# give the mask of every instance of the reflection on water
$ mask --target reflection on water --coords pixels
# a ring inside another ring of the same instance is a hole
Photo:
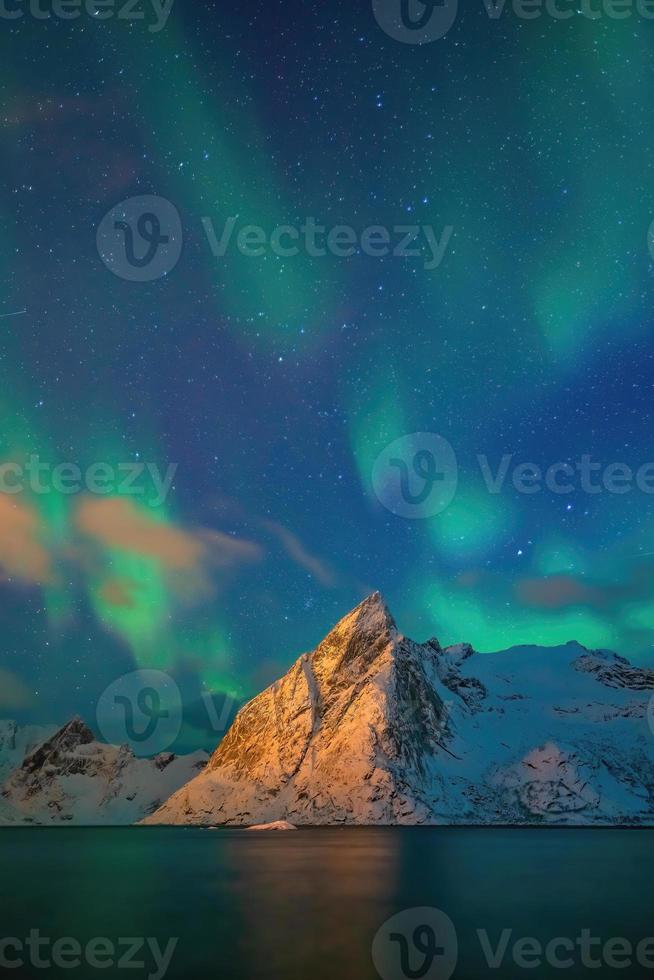
[[[239,958],[245,976],[316,978],[341,976],[364,977],[370,974],[370,949],[361,936],[373,936],[379,925],[380,907],[386,915],[383,899],[394,892],[397,876],[397,850],[388,846],[387,836],[368,832],[340,834],[336,829],[280,833],[276,835],[242,832],[225,853],[228,872],[234,884],[234,895],[239,911]]]
[[[168,978],[269,978],[284,980],[365,980],[378,976],[371,960],[371,942],[384,920],[405,909],[428,905],[442,910],[454,923],[460,948],[454,979],[599,975],[578,963],[563,970],[544,967],[526,970],[507,960],[499,970],[488,970],[476,931],[485,928],[494,947],[504,930],[511,930],[511,944],[521,937],[536,937],[544,944],[556,937],[576,938],[585,927],[601,938],[625,937],[635,944],[654,933],[654,831],[530,831],[409,828],[333,828],[274,833],[176,828],[75,829],[25,828],[0,831],[0,873],[2,877],[2,937],[28,937],[31,928],[52,939],[71,936],[83,944],[96,937],[155,937],[163,948],[171,937],[180,938],[167,974]],[[133,971],[84,968],[46,971],[48,976],[81,977],[146,976],[154,970],[150,960],[147,968]],[[643,977],[642,967],[620,969],[621,977]],[[45,971],[24,969],[20,976],[45,976]],[[426,980],[442,980],[436,965]]]

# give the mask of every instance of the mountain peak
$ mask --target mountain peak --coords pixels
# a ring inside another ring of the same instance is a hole
[[[374,629],[377,625],[380,629],[387,630],[396,629],[396,625],[388,606],[380,592],[375,591],[360,602],[342,622],[355,616],[359,628]]]
[[[79,715],[75,715],[72,719],[63,726],[53,737],[51,742],[59,746],[65,746],[83,744],[88,744],[96,739],[93,732]]]
[[[40,768],[48,759],[61,753],[66,753],[71,751],[83,744],[88,744],[94,741],[93,733],[79,716],[75,716],[63,726],[49,739],[40,745],[36,750],[26,757],[23,763],[23,769],[32,772]]]
[[[313,667],[319,677],[325,678],[345,668],[350,668],[356,661],[363,666],[371,663],[385,649],[396,640],[398,634],[395,622],[383,598],[378,591],[367,597],[357,606],[337,623],[316,649],[312,657]]]
[[[380,592],[374,592],[363,600],[337,623],[327,635],[318,648],[336,638],[342,643],[348,635],[359,634],[370,639],[381,636],[388,638],[397,631],[396,623],[389,610],[387,605]]]
[[[79,715],[75,715],[65,724],[62,727],[57,734],[59,735],[70,734],[76,734],[82,736],[84,742],[93,740],[94,736],[91,730]]]

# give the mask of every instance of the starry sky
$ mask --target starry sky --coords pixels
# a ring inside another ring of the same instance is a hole
[[[145,20],[25,18],[0,23],[3,67],[2,301],[0,311],[0,458],[5,463],[36,454],[53,465],[150,461],[177,470],[165,504],[128,496],[24,492],[0,499],[0,715],[25,721],[62,722],[75,710],[90,719],[105,686],[136,666],[170,671],[192,707],[203,690],[244,700],[272,681],[367,593],[382,590],[402,630],[418,640],[468,641],[481,651],[575,639],[644,661],[651,656],[654,619],[654,513],[652,496],[633,486],[630,492],[519,493],[509,478],[500,493],[488,493],[476,458],[483,454],[495,472],[503,454],[543,467],[582,458],[637,467],[654,460],[652,321],[654,294],[647,228],[654,217],[654,28],[648,20],[520,20],[510,10],[491,21],[481,4],[466,4],[446,37],[419,46],[400,43],[381,30],[366,0],[251,0],[246,5],[176,0],[164,29],[151,33]],[[454,229],[440,267],[427,271],[423,257],[273,255],[211,254],[203,218],[220,230],[231,214],[247,225],[299,227],[310,215],[327,228],[417,225]],[[458,492],[442,513],[416,520],[395,515],[380,501],[371,479],[375,461],[389,443],[415,432],[438,433],[452,445],[458,462]],[[121,201],[153,194],[174,204],[183,228],[183,251],[172,271],[154,281],[129,281],[113,273],[99,255],[96,234],[103,217]],[[186,742],[202,741],[202,723],[189,707]]]

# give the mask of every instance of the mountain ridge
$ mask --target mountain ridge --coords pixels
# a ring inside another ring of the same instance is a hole
[[[242,708],[204,770],[143,822],[247,825],[286,820],[294,824],[571,823],[635,825],[654,822],[654,739],[647,723],[648,692],[654,691],[654,670],[634,666],[612,651],[590,651],[574,641],[552,648],[518,646],[493,654],[480,654],[464,643],[443,648],[435,637],[421,645],[401,634],[381,595],[375,592],[339,621],[314,650],[299,657],[286,674]]]
[[[127,745],[116,746],[96,741],[94,734],[78,715],[59,727],[28,727],[22,730],[14,721],[0,721],[0,825],[69,823],[76,824],[131,824],[141,819],[204,767],[208,759],[207,754],[201,751],[184,756],[163,752],[153,758],[137,758]]]

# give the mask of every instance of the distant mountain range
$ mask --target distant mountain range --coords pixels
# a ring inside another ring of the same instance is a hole
[[[178,788],[199,772],[206,765],[208,754],[200,752],[185,756],[163,753],[152,759],[137,759],[127,745],[119,747],[98,742],[89,728],[77,717],[60,729],[28,727],[21,728],[12,721],[0,721],[0,825],[29,823],[40,824],[132,824],[148,814]]]
[[[301,656],[288,673],[241,710],[206,767],[143,822],[150,824],[251,825],[287,819],[295,825],[376,824],[654,825],[654,736],[648,724],[648,706],[654,687],[654,670],[637,668],[613,652],[586,649],[574,641],[554,648],[527,646],[482,655],[463,643],[443,649],[435,638],[421,645],[401,635],[380,594],[370,596],[340,622],[312,653]]]

